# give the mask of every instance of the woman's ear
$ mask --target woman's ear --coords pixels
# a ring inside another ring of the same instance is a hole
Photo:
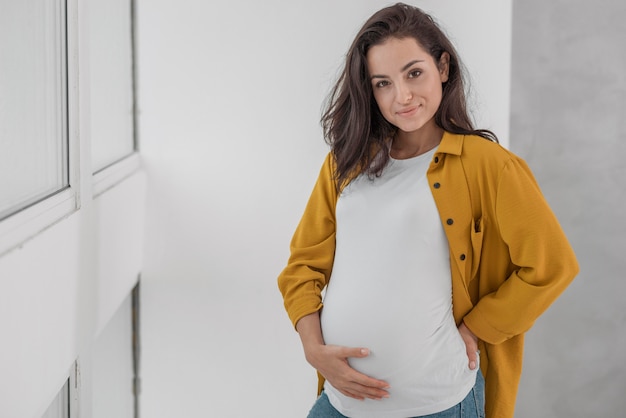
[[[448,52],[443,52],[439,60],[438,66],[440,74],[441,82],[444,83],[448,81],[449,73],[449,68],[450,56]]]

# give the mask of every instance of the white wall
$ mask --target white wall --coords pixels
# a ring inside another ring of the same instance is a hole
[[[237,416],[254,415],[284,417],[303,416],[314,398],[315,375],[304,361],[298,339],[286,316],[275,280],[288,258],[288,245],[326,152],[319,125],[320,109],[353,36],[367,17],[389,1],[252,1],[226,2],[145,0],[138,3],[140,127],[142,152],[149,180],[143,293],[145,310],[142,409],[146,417],[169,416],[166,411],[177,411],[185,416]],[[455,40],[474,78],[475,100],[483,111],[477,115],[482,126],[496,130],[506,144],[508,136],[511,1],[464,1],[415,1],[438,17]],[[186,316],[180,324],[168,319],[175,311]],[[170,289],[169,298],[161,298],[157,289]],[[183,307],[178,309],[171,299],[183,301]],[[162,323],[150,315],[161,314]],[[196,309],[204,303],[209,309]]]

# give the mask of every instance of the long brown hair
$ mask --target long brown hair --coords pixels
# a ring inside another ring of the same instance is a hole
[[[434,117],[437,125],[446,131],[458,134],[474,134],[498,143],[496,135],[489,130],[475,129],[467,111],[462,66],[455,48],[431,16],[416,7],[398,3],[375,12],[360,30],[347,53],[344,69],[328,98],[321,120],[325,140],[331,147],[336,163],[335,173],[338,189],[356,175],[364,173],[371,177],[380,175],[389,160],[390,141],[397,129],[383,117],[374,98],[368,72],[366,57],[368,50],[373,46],[378,45],[390,38],[414,38],[439,64],[442,53],[447,52],[450,56],[448,80],[443,84],[442,101]]]

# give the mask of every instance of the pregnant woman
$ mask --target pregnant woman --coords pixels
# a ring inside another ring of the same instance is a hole
[[[525,162],[499,145],[493,132],[474,128],[467,112],[461,64],[453,46],[431,17],[415,7],[399,4],[378,11],[363,26],[347,53],[345,67],[331,94],[322,121],[326,141],[331,147],[291,243],[291,257],[278,279],[287,312],[301,338],[307,361],[319,372],[319,396],[308,415],[312,418],[353,417],[390,418],[427,417],[513,417],[517,388],[521,372],[524,334],[578,273],[577,259]]]

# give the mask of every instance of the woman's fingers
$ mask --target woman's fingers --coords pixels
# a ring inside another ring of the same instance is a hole
[[[469,360],[469,368],[472,370],[476,370],[478,363],[478,339],[467,326],[462,322],[458,329],[458,330],[465,344],[467,356]]]
[[[361,358],[369,356],[369,350],[364,348],[357,348],[334,346],[323,346],[318,353],[314,367],[338,390],[345,395],[357,399],[381,399],[390,395],[387,391],[389,387],[387,382],[370,377],[357,371],[350,366],[348,362],[348,358]]]

